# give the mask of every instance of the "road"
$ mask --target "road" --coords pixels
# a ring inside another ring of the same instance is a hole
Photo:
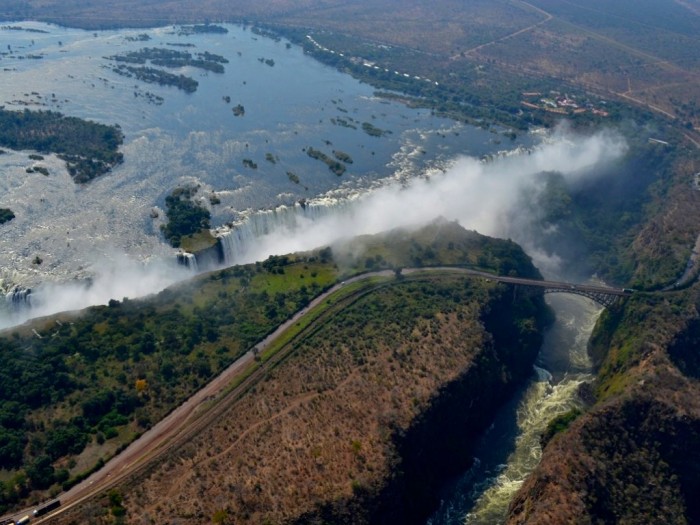
[[[53,518],[80,503],[104,491],[168,449],[168,445],[198,419],[240,374],[246,371],[254,361],[255,355],[251,349],[235,361],[220,374],[132,443],[121,453],[111,459],[99,470],[82,482],[58,496],[62,504],[60,508],[45,517],[39,518],[34,523],[47,523]],[[393,275],[393,271],[387,270],[349,278],[341,283],[335,285],[314,299],[254,347],[257,351],[262,352],[287,330],[328,297],[348,284],[374,277]],[[31,516],[34,506],[5,517],[17,519],[27,514]]]
[[[215,378],[133,442],[121,453],[110,460],[98,471],[79,484],[59,496],[62,504],[60,508],[45,517],[39,518],[33,523],[46,523],[75,506],[115,485],[187,438],[197,423],[215,419],[217,406],[220,412],[230,407],[224,399],[240,397],[239,388],[229,390],[229,385],[244,372],[249,372],[255,358],[252,348],[240,357]],[[552,281],[544,281],[497,275],[470,269],[454,267],[436,267],[432,268],[405,268],[401,273],[407,275],[421,273],[456,273],[506,283],[574,291],[583,291],[623,296],[630,295],[629,291],[604,287]],[[351,277],[323,292],[257,344],[254,349],[262,353],[291,327],[330,296],[349,284],[376,277],[391,277],[395,272],[391,269]],[[13,514],[14,519],[32,513],[33,507]]]
[[[515,37],[523,33],[530,31],[539,26],[553,19],[553,16],[549,13],[525,1],[521,1],[520,3],[544,16],[544,19],[531,25],[509,34],[471,48],[451,57],[452,60],[460,58],[466,55],[475,53],[484,48],[495,44]]]

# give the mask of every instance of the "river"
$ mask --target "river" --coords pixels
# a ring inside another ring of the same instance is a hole
[[[598,305],[583,297],[565,294],[549,294],[546,299],[556,314],[556,320],[548,330],[532,376],[524,387],[498,413],[493,424],[482,437],[475,448],[475,464],[445,490],[440,508],[428,521],[428,525],[497,525],[504,523],[510,501],[527,476],[537,465],[541,459],[540,435],[552,418],[580,405],[577,392],[580,385],[593,379],[590,360],[587,351],[587,343],[601,309]]]
[[[49,154],[39,163],[48,170],[49,176],[28,176],[26,169],[37,163],[24,152],[4,151],[0,156],[0,207],[11,208],[17,217],[0,228],[0,290],[6,292],[16,285],[33,288],[44,282],[91,278],[103,261],[127,257],[139,261],[175,256],[160,234],[165,196],[180,185],[198,186],[198,194],[212,210],[212,227],[235,221],[243,210],[270,208],[335,192],[339,195],[362,190],[388,179],[409,179],[451,164],[456,154],[479,156],[533,141],[526,134],[513,143],[500,134],[437,117],[430,112],[377,97],[370,86],[314,60],[298,46],[254,33],[249,26],[223,25],[227,33],[187,34],[178,26],[133,30],[88,31],[35,22],[0,21],[0,105],[9,110],[50,110],[107,124],[118,124],[124,132],[124,163],[86,185],[74,185],[61,160]],[[121,76],[113,70],[122,63],[114,59],[148,48],[196,54],[212,53],[227,60],[222,74],[185,66],[167,71],[193,78],[200,84],[194,93]],[[331,157],[339,150],[351,159],[343,176],[333,174],[324,163],[306,154],[311,147]],[[365,124],[382,131],[382,136],[373,136],[363,130]],[[246,112],[236,117],[232,109],[240,104]],[[208,204],[215,194],[218,204]],[[32,264],[37,256],[44,264]]]

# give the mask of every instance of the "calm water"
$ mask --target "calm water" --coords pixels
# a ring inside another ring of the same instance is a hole
[[[137,260],[173,255],[159,235],[163,198],[181,184],[197,184],[206,202],[214,191],[221,203],[211,207],[214,226],[233,221],[240,210],[266,208],[335,191],[364,188],[388,178],[410,178],[447,165],[458,154],[478,156],[516,145],[499,135],[432,116],[430,112],[375,98],[372,88],[311,59],[299,47],[260,36],[241,26],[226,25],[228,34],[180,35],[176,28],[91,32],[32,22],[2,22],[0,32],[0,103],[8,109],[47,109],[123,127],[125,163],[110,173],[81,188],[73,185],[60,160],[50,156],[41,164],[49,168],[50,176],[27,175],[25,169],[33,164],[25,152],[0,155],[0,207],[10,207],[18,218],[0,228],[0,287],[6,291],[15,284],[33,286],[40,282],[90,276],[96,261],[126,255]],[[197,92],[189,94],[172,87],[149,84],[117,75],[111,69],[116,63],[107,57],[148,47],[221,55],[229,60],[222,75],[188,67],[167,71],[188,75],[200,82]],[[349,154],[354,161],[342,177],[334,176],[322,162],[310,158],[303,149],[313,147],[331,155],[334,148]],[[389,133],[381,137],[369,136],[361,127],[365,121]],[[242,103],[246,115],[235,118],[231,108]],[[243,166],[243,159],[253,160],[258,169]],[[45,32],[9,30],[8,25]],[[337,125],[339,117],[357,129]],[[289,179],[288,171],[298,175],[299,184]],[[37,255],[45,262],[41,265],[31,265]],[[150,41],[137,41],[140,34],[148,34]],[[259,59],[273,59],[272,67]]]

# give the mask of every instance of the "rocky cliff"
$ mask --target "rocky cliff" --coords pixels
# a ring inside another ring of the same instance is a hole
[[[565,432],[551,440],[544,451],[542,462],[511,503],[508,524],[607,523],[700,523],[700,503],[696,497],[700,492],[700,385],[698,381],[698,290],[682,293],[640,296],[604,315],[593,339],[592,353],[598,360],[597,403]]]

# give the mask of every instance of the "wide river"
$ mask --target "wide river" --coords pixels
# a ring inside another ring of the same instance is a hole
[[[106,175],[83,186],[73,184],[59,159],[50,156],[38,162],[27,157],[31,152],[6,152],[0,156],[0,207],[12,209],[17,218],[0,227],[0,291],[9,291],[15,284],[33,288],[37,283],[91,277],[95,267],[126,256],[139,262],[155,257],[172,257],[174,250],[165,244],[159,231],[164,197],[179,185],[195,185],[206,203],[213,194],[221,203],[211,206],[214,227],[236,220],[242,210],[269,208],[333,192],[338,195],[371,187],[389,179],[407,179],[446,167],[457,154],[477,157],[532,140],[526,136],[514,143],[502,135],[433,116],[430,111],[412,108],[376,97],[373,88],[312,59],[300,47],[256,34],[250,28],[225,24],[226,33],[192,33],[179,27],[91,32],[32,22],[0,22],[0,104],[11,110],[56,110],[68,115],[121,126],[125,136],[124,163]],[[225,57],[224,73],[209,72],[189,66],[167,71],[188,76],[200,83],[193,93],[117,75],[115,57],[146,48],[157,48],[196,54],[211,53]],[[310,146],[332,157],[336,149],[352,158],[345,175],[337,176],[323,163],[306,155]],[[36,163],[48,168],[49,177],[25,171]],[[366,123],[385,133],[374,137],[362,129]],[[240,104],[246,109],[243,116],[234,116],[233,108]]]

